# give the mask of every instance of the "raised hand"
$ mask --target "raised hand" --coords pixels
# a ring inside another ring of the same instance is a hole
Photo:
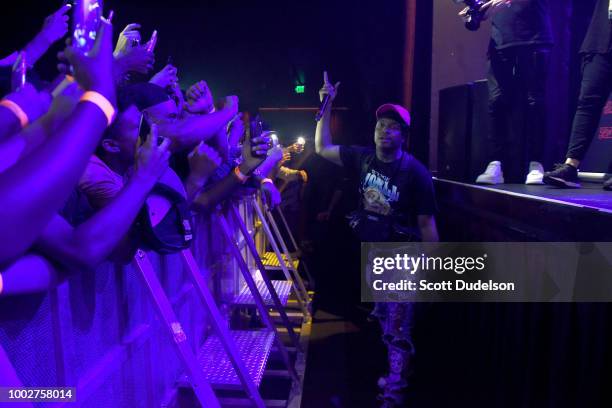
[[[152,123],[150,133],[145,142],[137,149],[136,154],[134,172],[133,176],[150,183],[155,183],[168,168],[169,164],[169,159],[171,154],[169,150],[170,143],[170,139],[166,138],[160,138],[164,140],[159,144],[158,126]]]
[[[323,87],[319,90],[320,100],[323,101],[326,95],[330,95],[330,100],[333,101],[337,95],[337,90],[340,84],[340,82],[338,82],[334,85],[330,84],[328,76],[327,71],[324,71],[323,78],[324,78],[324,82]]]
[[[185,107],[185,102],[184,98],[183,93],[178,82],[170,83],[170,86],[166,88],[169,93],[171,97],[175,102],[177,106],[177,110],[181,115]]]
[[[71,4],[65,4],[58,10],[47,17],[44,22],[40,35],[50,44],[54,43],[64,37],[68,31],[68,24],[69,18],[66,14],[71,8]]]
[[[31,84],[27,83],[25,85],[15,92],[9,94],[4,98],[11,100],[21,107],[28,117],[30,123],[34,122],[48,111],[51,103],[51,95],[46,92],[39,92]]]
[[[187,100],[186,108],[189,113],[200,114],[211,113],[214,109],[214,103],[212,95],[206,82],[202,80],[193,85],[188,89],[186,94]]]
[[[172,65],[168,64],[159,72],[154,75],[149,81],[150,83],[155,84],[163,88],[166,88],[178,82],[177,68]]]
[[[283,149],[283,153],[281,161],[281,164],[283,164],[291,160],[292,158],[291,152],[287,149]]]
[[[140,45],[141,37],[139,30],[141,27],[139,24],[134,23],[128,24],[120,34],[113,54],[117,57],[128,52],[129,49],[134,47]]]
[[[264,160],[266,158],[267,152],[271,147],[271,140],[270,136],[265,134],[252,139],[250,138],[246,138],[243,144],[242,151],[243,161],[240,165],[240,171],[244,174],[251,174]]]
[[[63,55],[72,66],[74,73],[74,77],[83,90],[88,91],[95,91],[100,93],[106,97],[111,103],[115,103],[115,87],[113,75],[112,36],[112,25],[107,19],[102,18],[101,24],[96,37],[96,41],[92,49],[86,54],[80,52],[72,46],[66,48]]]
[[[131,72],[135,72],[143,74],[149,73],[152,69],[155,61],[154,54],[148,51],[145,46],[138,46],[134,47],[130,47],[126,52],[115,57],[116,70],[124,74]]]
[[[208,179],[221,164],[221,158],[217,152],[217,151],[203,142],[201,142],[188,156],[189,163],[191,171],[189,177],[194,180],[197,180],[201,183]]]
[[[229,125],[228,134],[228,144],[230,148],[234,148],[238,146],[244,135],[245,131],[245,127],[244,122],[242,118],[242,113],[238,112],[232,120]]]

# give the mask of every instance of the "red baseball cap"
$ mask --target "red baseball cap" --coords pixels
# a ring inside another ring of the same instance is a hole
[[[407,109],[402,106],[394,104],[382,104],[376,111],[376,118],[379,119],[387,114],[391,113],[391,116],[403,121],[406,126],[410,126],[411,120],[410,114]]]

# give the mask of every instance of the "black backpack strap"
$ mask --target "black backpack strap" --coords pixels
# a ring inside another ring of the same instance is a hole
[[[361,167],[360,182],[365,178],[375,158],[375,153],[370,153],[363,162]]]

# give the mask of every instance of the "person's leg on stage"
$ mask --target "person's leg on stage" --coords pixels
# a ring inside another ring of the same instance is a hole
[[[527,153],[527,158],[529,162],[529,170],[524,184],[533,185],[543,184],[544,169],[542,165],[546,138],[546,87],[548,76],[550,53],[549,48],[534,48],[529,47],[521,50],[520,60],[518,64],[522,77],[525,81],[526,91],[526,102],[525,133]]]
[[[602,112],[612,89],[612,54],[591,54],[585,56],[583,62],[583,76],[577,108],[574,118],[566,160],[564,164],[556,165],[554,170],[546,173],[544,179],[544,183],[564,188],[579,188],[580,184],[577,173],[577,169],[597,131]]]
[[[490,120],[490,125],[487,142],[487,158],[488,165],[484,173],[478,176],[476,183],[483,184],[499,184],[504,183],[504,179],[501,164],[506,136],[507,135],[508,117],[510,110],[510,105],[514,66],[515,61],[511,54],[505,50],[501,50],[489,49],[488,74],[487,73],[488,84],[489,100],[488,105]]]

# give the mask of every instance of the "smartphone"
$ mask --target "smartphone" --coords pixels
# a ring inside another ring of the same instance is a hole
[[[151,38],[147,44],[146,45],[146,51],[149,52],[153,52],[156,46],[158,35],[158,34],[157,30],[154,30],[152,34]]]
[[[139,134],[140,144],[144,144],[148,137],[150,133],[151,129],[149,122],[148,122],[146,113],[142,113],[139,125]]]
[[[269,135],[271,139],[272,147],[274,148],[278,146],[279,144],[279,140],[278,135],[277,133],[273,131],[265,132],[270,134]]]
[[[253,139],[257,138],[263,135],[264,131],[263,129],[264,125],[259,115],[257,115],[251,123],[250,126],[250,138],[252,143]],[[266,157],[267,155],[267,151],[262,154],[256,154],[252,151],[253,155],[256,157]]]
[[[140,145],[144,144],[149,136],[151,132],[151,127],[146,113],[142,113],[139,125],[139,135]],[[157,142],[158,146],[162,144],[164,140],[164,137],[158,135]]]
[[[23,50],[17,58],[13,66],[11,76],[11,86],[12,92],[14,92],[25,86],[27,79],[27,65],[26,54]]]
[[[83,53],[86,53],[92,49],[95,42],[97,33],[101,23],[103,8],[103,0],[74,0],[73,15],[73,43],[75,47]]]

